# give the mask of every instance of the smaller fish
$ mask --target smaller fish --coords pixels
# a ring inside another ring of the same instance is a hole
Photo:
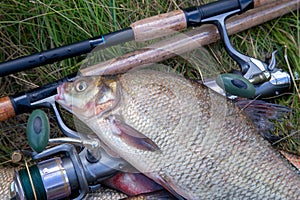
[[[103,181],[102,184],[103,184],[110,187],[122,192],[128,195],[129,196],[133,196],[145,193],[153,192],[155,191],[162,190],[163,188],[152,180],[142,174],[138,173],[125,173],[119,172],[114,176],[110,178]]]
[[[141,200],[162,199],[172,199],[174,198],[170,193],[165,190],[159,185],[152,180],[142,174],[138,173],[127,173],[119,172],[114,176],[110,178],[103,181],[102,184],[105,186],[87,195],[86,200],[100,199],[112,199],[110,200],[119,199]]]
[[[0,199],[3,200],[9,200],[10,198],[10,184],[13,180],[14,174],[15,169],[11,167],[0,167]]]

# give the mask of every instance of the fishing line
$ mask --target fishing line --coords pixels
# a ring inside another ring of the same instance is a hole
[[[62,177],[64,177],[64,170],[61,164],[59,159],[56,157],[54,158],[56,163],[58,167]],[[65,179],[63,179],[64,185],[63,183],[65,192],[67,195],[69,193],[67,180]]]
[[[47,196],[42,179],[42,178],[39,172],[39,168],[35,165],[28,167],[27,161],[25,159],[25,168],[27,169],[22,169],[18,171],[19,179],[23,189],[26,199],[36,199],[34,200],[43,199],[47,199]]]
[[[31,174],[26,160],[25,161],[25,165],[28,175],[29,180],[31,185],[34,197],[35,200],[37,200],[36,190],[34,186],[34,183],[33,183]]]

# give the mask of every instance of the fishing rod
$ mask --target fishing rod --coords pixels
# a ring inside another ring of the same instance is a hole
[[[157,51],[157,48],[152,48],[144,50],[136,50],[135,52],[124,55],[121,59],[115,59],[92,66],[86,69],[82,69],[79,73],[83,75],[110,74],[117,73],[121,73],[145,64],[158,62],[175,56],[172,52],[178,52],[178,54],[197,48],[200,45],[206,45],[215,42],[220,38],[217,30],[214,25],[207,25],[206,27],[202,26],[194,30],[190,30],[186,34],[189,38],[176,38],[172,41],[168,40],[167,46],[162,48],[170,51]],[[73,74],[65,78],[35,89],[17,94],[0,98],[0,121],[4,121],[19,114],[27,112],[38,107],[48,107],[55,104],[54,98],[50,99],[57,93],[56,90],[57,86],[63,82],[72,80],[77,75]],[[233,34],[242,31],[283,15],[299,8],[299,0],[296,1],[285,0],[278,2],[274,2],[251,10],[243,14],[229,18],[227,24],[227,29],[229,34]],[[61,116],[57,118],[61,122]],[[58,110],[54,108],[55,111]]]
[[[212,27],[205,31],[200,31],[209,34],[216,33],[216,39],[219,33],[227,53],[240,65],[240,70],[234,73],[222,74],[217,77],[217,79],[205,84],[220,93],[230,98],[242,97],[249,98],[266,98],[275,97],[287,91],[291,85],[291,79],[290,74],[276,67],[276,61],[275,57],[277,50],[273,52],[271,57],[268,63],[243,54],[239,52],[234,48],[229,39],[228,34],[237,27],[229,22],[226,26],[224,20],[240,11],[235,10],[205,19],[202,23],[214,23],[216,27]],[[207,44],[210,40],[206,40],[205,36],[200,37],[196,34],[185,38],[175,38],[166,42],[168,43],[160,42],[159,46],[151,46],[145,49],[140,50],[123,55],[121,58],[113,59],[94,65],[90,67],[81,69],[79,72],[82,76],[103,75],[119,73],[123,73],[131,69],[143,66],[148,63],[156,63],[171,57],[175,54],[179,55],[185,51],[182,49],[196,49],[199,45]],[[251,18],[257,24],[272,19],[275,14],[278,18],[291,9],[299,9],[299,1],[293,1],[275,2],[268,5],[262,6],[264,10]],[[241,28],[240,23],[237,28]],[[281,6],[282,4],[288,7]],[[249,13],[254,10],[250,10]]]
[[[270,0],[222,0],[214,2],[205,5],[193,7],[181,10],[174,11],[140,20],[131,24],[130,27],[114,32],[103,35],[87,40],[64,46],[36,53],[31,55],[0,63],[0,78],[9,74],[18,72],[59,61],[76,56],[87,53],[96,48],[103,49],[118,44],[134,40],[138,42],[145,41],[168,35],[177,31],[181,31],[188,28],[201,25],[204,21],[210,17],[237,10],[241,13],[252,8],[267,4],[271,2]]]

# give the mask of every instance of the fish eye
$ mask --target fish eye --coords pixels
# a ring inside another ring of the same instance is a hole
[[[81,92],[85,90],[88,86],[88,85],[86,81],[81,81],[77,83],[76,83],[75,87],[76,91]]]

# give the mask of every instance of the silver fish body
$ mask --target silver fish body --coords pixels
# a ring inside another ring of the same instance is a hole
[[[174,194],[178,194],[188,199],[300,199],[300,177],[298,172],[266,141],[256,131],[251,121],[231,102],[209,89],[175,74],[151,70],[140,70],[121,75],[109,81],[105,78],[99,76],[100,81],[89,87],[96,87],[100,91],[96,96],[85,94],[81,97],[86,103],[89,97],[89,108],[94,107],[95,111],[89,112],[89,116],[82,112],[78,112],[79,108],[87,111],[87,107],[81,107],[69,101],[73,95],[80,97],[80,93],[73,90],[74,84],[67,83],[58,90],[59,94],[58,102],[66,108],[76,108],[75,114],[88,125],[107,146],[126,160],[137,169],[165,187]],[[79,80],[90,79],[90,77],[83,77]],[[104,97],[108,101],[104,104]]]

